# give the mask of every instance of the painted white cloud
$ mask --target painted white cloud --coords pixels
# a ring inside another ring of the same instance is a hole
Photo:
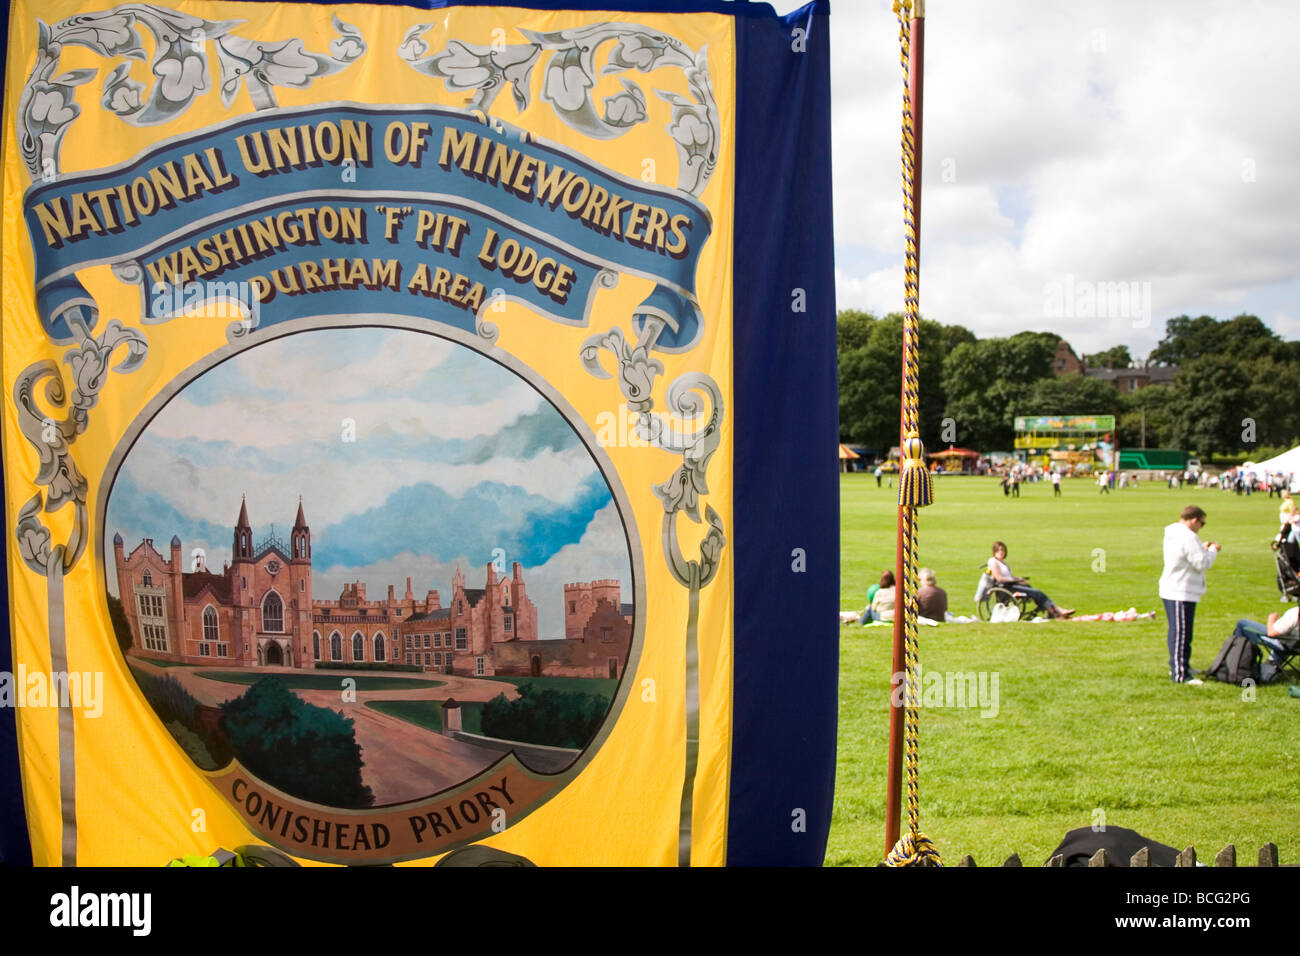
[[[590,454],[562,418],[532,387],[504,368],[462,347],[416,333],[365,329],[323,331],[283,338],[240,354],[212,371],[170,401],[136,441],[118,475],[109,510],[109,537],[121,530],[130,549],[145,535],[163,543],[179,532],[187,553],[202,547],[214,571],[230,558],[231,531],[244,493],[257,540],[273,525],[279,537],[287,538],[301,496],[317,556],[360,562],[407,548],[449,559],[449,547],[484,548],[484,540],[511,540],[540,560],[580,535],[603,498],[594,492],[603,485]],[[354,375],[365,387],[333,390],[326,383]],[[356,418],[356,441],[347,441],[340,426],[344,417]],[[394,523],[393,508],[420,507],[426,510]],[[438,546],[424,548],[420,534],[432,534]],[[332,534],[348,534],[347,541],[330,541]]]
[[[348,456],[308,458],[286,471],[269,476],[257,473],[236,458],[225,465],[197,465],[156,442],[139,442],[127,461],[131,476],[142,488],[191,517],[231,527],[238,513],[241,493],[248,493],[250,519],[259,530],[274,522],[281,531],[291,526],[301,494],[309,523],[319,528],[379,505],[397,489],[428,481],[457,497],[482,482],[504,482],[562,505],[574,500],[581,480],[593,467],[587,451],[580,446],[560,452],[543,451],[527,461],[497,458],[479,464],[449,465],[395,458],[372,459],[361,449]]]
[[[631,575],[623,529],[615,505],[611,503],[599,511],[580,540],[561,549],[539,567],[522,567],[526,591],[538,610],[538,626],[540,639],[564,638],[563,586],[568,583],[605,579],[620,579],[623,602],[632,603]],[[412,592],[417,599],[423,599],[430,588],[438,590],[443,607],[450,601],[452,577],[457,564],[466,572],[466,586],[472,588],[484,587],[486,569],[464,556],[452,561],[439,561],[430,556],[404,552],[389,559],[357,567],[336,566],[324,568],[313,565],[313,598],[335,601],[346,583],[360,580],[367,585],[367,597],[371,600],[386,598],[389,584],[395,586],[397,598],[404,594],[406,576],[412,576]],[[511,556],[507,553],[507,577],[510,572]]]
[[[587,582],[598,579],[618,579],[621,584],[621,598],[624,603],[633,603],[633,597],[625,534],[615,505],[611,502],[599,511],[580,540],[561,549],[542,565],[525,571],[528,593],[539,608],[539,635],[547,639],[564,637],[563,598],[563,584],[575,582]]]

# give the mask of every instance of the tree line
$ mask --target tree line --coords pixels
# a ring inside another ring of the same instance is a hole
[[[1077,373],[1057,376],[1053,364],[1061,337],[1055,333],[1026,331],[1008,337],[978,338],[967,328],[922,318],[918,329],[921,437],[930,452],[954,444],[984,451],[1012,449],[1017,415],[1115,415],[1119,442],[1123,447],[1139,447],[1145,422],[1145,446],[1183,448],[1203,456],[1259,456],[1260,450],[1288,448],[1300,442],[1300,341],[1285,341],[1251,314],[1224,320],[1183,315],[1167,320],[1164,336],[1148,359],[1150,365],[1178,366],[1172,384],[1121,392],[1110,382]],[[903,314],[876,315],[858,310],[841,310],[837,315],[840,439],[884,452],[898,444]],[[1089,368],[1109,363],[1123,369],[1133,361],[1127,346],[1122,345],[1081,357]]]

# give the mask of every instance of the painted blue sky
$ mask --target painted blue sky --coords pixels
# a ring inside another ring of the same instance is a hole
[[[129,550],[149,536],[164,550],[173,533],[181,537],[187,566],[194,548],[202,548],[213,571],[229,560],[233,524],[244,494],[257,541],[272,530],[286,540],[301,496],[313,537],[313,587],[317,598],[334,598],[347,581],[363,580],[371,596],[383,596],[390,583],[402,594],[409,575],[416,595],[436,587],[446,599],[454,566],[464,566],[470,587],[481,587],[485,567],[499,547],[508,563],[521,562],[543,637],[562,637],[562,584],[599,578],[619,578],[630,601],[631,578],[622,528],[606,482],[586,449],[560,413],[518,376],[471,350],[434,336],[398,330],[369,328],[321,330],[281,338],[241,353],[192,382],[149,423],[121,467],[109,502],[106,539],[120,531]]]

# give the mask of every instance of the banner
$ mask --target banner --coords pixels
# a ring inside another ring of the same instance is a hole
[[[0,797],[12,805],[0,859],[50,865],[160,865],[177,856],[256,842],[310,864],[426,863],[476,843],[548,864],[699,865],[820,862],[829,826],[834,758],[838,568],[833,270],[830,252],[828,24],[823,4],[779,18],[764,3],[666,2],[595,11],[473,4],[444,7],[197,2],[104,6],[85,0],[15,0],[9,21],[4,106],[3,434],[9,639],[0,662]]]
[[[1094,416],[1053,417],[1049,416],[1018,416],[1013,420],[1016,432],[1077,432],[1081,431],[1096,432],[1114,431],[1115,425],[1115,417],[1110,415]]]

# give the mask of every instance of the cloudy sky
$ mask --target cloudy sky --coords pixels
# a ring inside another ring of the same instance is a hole
[[[1250,311],[1286,338],[1300,338],[1300,135],[1300,72],[1293,47],[1300,32],[1300,3],[1239,0],[1086,0],[928,0],[926,33],[921,306],[923,314],[989,336],[1029,329],[1055,330],[1083,352],[1125,343],[1140,357],[1157,344],[1167,318],[1184,313],[1224,318]],[[831,0],[837,305],[882,312],[902,310],[902,211],[899,158],[901,92],[897,30],[888,0]],[[1124,282],[1135,294],[1089,311],[1085,300],[1103,284]],[[779,0],[773,5],[784,14],[803,4]]]
[[[436,587],[446,607],[454,565],[465,567],[468,587],[483,587],[486,565],[500,547],[507,567],[520,561],[529,596],[538,607],[540,637],[563,637],[562,584],[605,577],[622,580],[624,601],[632,601],[626,543],[609,490],[589,453],[560,414],[521,378],[468,349],[430,335],[397,330],[339,329],[292,335],[252,348],[201,376],[164,407],[135,444],[118,475],[109,503],[106,540],[121,532],[128,552],[149,536],[165,556],[173,533],[182,539],[187,570],[194,547],[204,549],[209,568],[217,572],[228,561],[242,493],[246,494],[255,543],[272,530],[287,543],[300,495],[312,534],[314,598],[336,600],[345,582],[366,582],[369,599],[383,598],[392,583],[401,597],[409,574],[417,598]]]

